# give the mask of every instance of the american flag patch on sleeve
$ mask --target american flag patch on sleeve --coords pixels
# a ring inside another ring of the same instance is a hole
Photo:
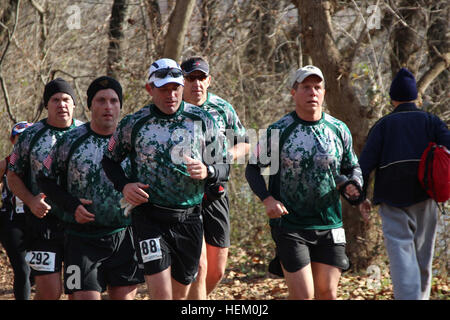
[[[108,144],[108,151],[112,151],[113,150],[116,143],[116,141],[114,137],[115,136],[111,136],[111,137]]]
[[[52,162],[52,159],[50,155],[48,155],[43,162],[43,165],[49,170],[50,170]]]
[[[15,152],[10,156],[9,163],[12,165],[14,165],[18,158],[17,154]]]

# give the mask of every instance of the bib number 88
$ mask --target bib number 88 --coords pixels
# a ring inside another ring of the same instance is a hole
[[[141,255],[144,263],[151,261],[160,259],[162,258],[162,254],[160,244],[160,238],[154,238],[152,239],[147,239],[140,242]]]

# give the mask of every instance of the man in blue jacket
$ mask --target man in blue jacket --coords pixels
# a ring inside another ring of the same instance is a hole
[[[364,191],[366,191],[370,174],[375,168],[375,180],[373,202],[379,206],[385,243],[390,263],[390,272],[394,290],[394,299],[428,299],[430,294],[432,271],[432,264],[437,222],[437,206],[434,200],[430,199],[420,184],[417,175],[420,158],[428,143],[432,141],[450,148],[450,132],[445,124],[437,116],[420,110],[414,102],[417,98],[417,90],[415,78],[407,69],[402,68],[392,81],[389,93],[395,110],[380,119],[370,130],[359,160],[364,180]],[[372,204],[366,199],[360,206],[361,212],[366,221]]]

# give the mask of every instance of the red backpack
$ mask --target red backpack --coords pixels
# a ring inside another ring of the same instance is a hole
[[[418,177],[421,184],[429,196],[437,202],[446,202],[450,197],[450,152],[445,146],[439,145],[431,141],[423,153],[419,164]]]

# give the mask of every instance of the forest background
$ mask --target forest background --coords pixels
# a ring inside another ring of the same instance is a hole
[[[437,115],[449,125],[450,119],[448,80],[450,63],[449,32],[450,10],[447,0],[373,0],[369,1],[245,0],[86,0],[82,1],[30,0],[0,0],[0,157],[5,157],[12,150],[8,139],[11,126],[16,122],[24,120],[35,122],[47,116],[41,98],[45,83],[60,76],[71,83],[76,91],[78,104],[74,116],[83,121],[90,121],[90,113],[86,105],[86,90],[92,79],[107,74],[119,80],[124,88],[123,116],[136,111],[150,101],[144,87],[148,68],[153,61],[162,57],[171,57],[179,62],[192,55],[201,55],[208,58],[213,79],[210,90],[231,103],[247,129],[261,130],[294,108],[287,84],[289,75],[300,66],[312,63],[323,70],[326,82],[325,110],[347,124],[352,133],[356,154],[360,153],[369,129],[375,121],[392,110],[388,94],[390,82],[400,67],[407,67],[417,77],[420,107]],[[267,275],[267,266],[275,251],[263,206],[250,190],[244,176],[245,163],[235,163],[232,167],[230,185],[232,244],[226,278],[213,298],[283,298],[287,292],[281,281]],[[384,249],[380,220],[375,209],[368,225],[363,222],[357,209],[343,202],[348,254],[353,267],[341,279],[340,298],[384,299],[392,297],[387,258]],[[448,216],[440,215],[439,230],[435,253],[432,299],[449,299],[449,271]],[[4,249],[1,253],[0,281],[11,282]],[[251,284],[258,284],[250,290],[243,290]],[[267,279],[267,287],[262,283]]]

